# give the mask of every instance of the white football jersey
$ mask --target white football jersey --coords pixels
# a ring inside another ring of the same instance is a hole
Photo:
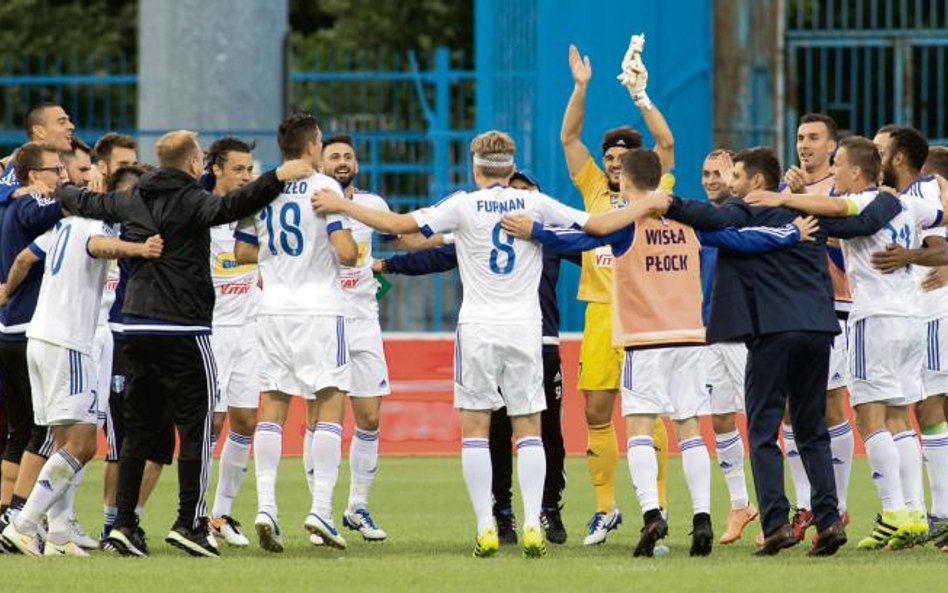
[[[533,242],[513,239],[502,230],[500,220],[504,214],[517,212],[532,216],[537,221],[565,227],[584,225],[589,218],[588,214],[564,205],[542,193],[496,185],[473,192],[456,192],[432,207],[419,210],[411,214],[426,237],[438,232],[454,231],[458,262],[463,288],[463,299],[458,318],[458,323],[507,324],[540,323],[541,317],[538,295],[538,287],[542,270],[542,248]]]
[[[112,236],[112,230],[104,222],[73,216],[61,220],[56,226],[39,237],[30,245],[30,249],[45,260],[44,273],[35,311],[26,333],[28,338],[41,340],[83,353],[91,356],[103,289],[110,260],[93,258],[87,251],[88,240],[96,236]]]
[[[354,240],[358,247],[358,263],[354,266],[340,266],[341,285],[343,289],[346,312],[346,317],[378,319],[378,306],[376,296],[378,285],[372,270],[372,249],[374,229],[355,220],[351,220],[351,229]],[[353,194],[352,199],[355,203],[366,207],[388,212],[390,210],[384,199],[372,193],[358,191]]]
[[[317,173],[307,179],[286,183],[284,192],[255,216],[241,221],[235,235],[237,239],[259,246],[258,266],[263,288],[258,314],[265,315],[344,315],[343,294],[339,276],[339,263],[329,238],[331,232],[351,227],[347,217],[333,214],[326,216],[317,215],[312,208],[309,198],[315,190],[328,188],[342,195],[342,190],[338,183],[330,177]]]
[[[924,292],[921,288],[921,283],[932,268],[921,266],[912,267],[919,286],[919,297],[923,317],[928,320],[948,317],[948,286],[929,292]],[[926,176],[918,179],[906,188],[900,196],[904,203],[915,201],[922,201],[928,204],[932,208],[942,209],[940,186],[934,176]],[[921,233],[921,240],[931,236],[946,238],[946,229],[940,227],[926,230]]]
[[[256,303],[257,265],[241,265],[237,263],[234,253],[234,231],[237,224],[231,223],[210,228],[210,262],[211,276],[215,294],[215,305],[213,315],[213,326],[244,326],[252,319]]]
[[[901,197],[903,210],[882,229],[873,235],[842,240],[841,244],[853,298],[849,319],[854,320],[876,315],[897,316],[922,316],[918,292],[914,287],[915,279],[912,267],[900,269],[888,274],[880,272],[872,266],[871,257],[873,253],[884,251],[889,244],[897,244],[907,249],[914,249],[921,245],[921,231],[940,223],[942,216],[940,205],[928,201]],[[857,204],[861,212],[878,194],[878,190],[873,188],[860,193],[842,195]]]

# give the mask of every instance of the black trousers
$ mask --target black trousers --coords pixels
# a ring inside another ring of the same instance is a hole
[[[124,416],[126,433],[120,455],[116,526],[132,526],[135,520],[134,510],[138,500],[145,461],[167,435],[166,417],[170,414],[178,433],[180,444],[178,463],[179,493],[178,523],[194,528],[207,513],[205,497],[210,468],[212,412],[217,390],[216,369],[209,336],[126,335],[124,344],[127,366],[127,380]]]
[[[543,510],[559,508],[566,481],[564,464],[565,454],[561,423],[562,393],[562,377],[559,351],[545,350],[543,354],[544,376],[544,386],[547,408],[541,415],[541,428],[547,467],[543,498]],[[492,413],[489,442],[492,466],[492,486],[494,501],[494,511],[508,511],[511,507],[511,492],[513,467],[511,443],[513,435],[512,426],[505,407]]]
[[[3,393],[0,401],[7,426],[7,441],[3,456],[4,461],[19,464],[25,450],[38,454],[45,452],[45,457],[50,454],[44,450],[48,432],[45,427],[36,427],[34,420],[27,357],[27,341],[0,341],[0,374],[3,378]]]
[[[113,348],[112,373],[109,394],[109,409],[103,429],[108,445],[108,451],[105,459],[106,463],[118,463],[125,436],[125,412],[127,369],[123,339]],[[171,407],[167,406],[162,428],[146,460],[163,465],[170,465],[173,460],[175,445],[175,429]]]
[[[784,491],[783,457],[777,439],[784,408],[787,401],[797,446],[812,489],[811,504],[817,526],[822,531],[838,519],[837,500],[829,436],[824,417],[826,403],[825,398],[832,334],[800,331],[753,337],[748,343],[748,358],[746,370],[746,403],[751,462],[764,533],[769,536],[788,521],[790,506]]]

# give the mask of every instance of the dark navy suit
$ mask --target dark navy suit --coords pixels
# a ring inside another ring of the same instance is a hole
[[[817,239],[764,254],[745,254],[719,249],[707,334],[708,342],[744,341],[748,347],[745,393],[753,473],[764,533],[769,536],[788,521],[790,506],[784,492],[783,459],[776,437],[787,401],[799,451],[812,488],[812,507],[818,529],[822,531],[838,519],[836,490],[825,415],[825,399],[831,339],[840,331],[834,308],[833,293],[826,265],[826,236],[845,238],[874,234],[902,210],[900,202],[890,194],[882,194],[857,216],[846,218],[820,218]],[[801,214],[788,208],[752,208],[735,199],[719,207],[707,202],[675,198],[666,216],[697,228],[720,229],[727,227],[782,226]]]

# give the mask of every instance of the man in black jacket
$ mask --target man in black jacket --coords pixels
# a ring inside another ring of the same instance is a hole
[[[205,191],[197,182],[204,170],[204,156],[193,132],[178,131],[165,134],[156,145],[159,169],[142,177],[133,192],[93,193],[74,188],[62,188],[53,195],[70,213],[123,224],[125,236],[135,242],[157,233],[165,240],[163,256],[147,265],[132,261],[124,306],[127,366],[126,435],[119,464],[118,513],[108,541],[124,555],[146,556],[148,551],[135,514],[146,456],[160,436],[165,409],[171,409],[180,440],[178,517],[165,541],[194,556],[219,556],[218,548],[207,527],[205,492],[210,468],[212,412],[217,395],[215,364],[209,341],[215,299],[208,264],[210,239],[209,228],[254,214],[282,192],[284,181],[306,178],[314,173],[310,164],[293,160],[242,188],[221,197]]]
[[[842,238],[873,234],[902,210],[897,198],[883,193],[856,217],[836,219],[821,217],[817,240],[762,255],[737,254],[720,249],[707,331],[708,343],[744,340],[749,348],[745,390],[752,466],[765,540],[757,555],[771,555],[797,543],[788,521],[790,506],[784,492],[783,461],[776,437],[787,400],[799,449],[812,489],[812,504],[819,533],[810,555],[829,555],[847,541],[838,513],[829,437],[824,417],[830,342],[840,329],[833,308],[833,293],[826,265],[825,243],[827,235]],[[703,202],[673,198],[667,217],[701,228],[775,226],[788,223],[800,213],[786,208],[752,208],[735,199],[719,207]],[[775,154],[767,148],[746,149],[735,156],[731,193],[740,198],[753,190],[775,188],[779,182],[781,169]]]

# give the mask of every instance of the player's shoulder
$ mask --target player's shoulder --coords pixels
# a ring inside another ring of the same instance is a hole
[[[941,189],[936,177],[933,175],[919,177],[902,192],[901,196],[905,197],[924,198],[929,198],[940,199]]]
[[[357,189],[352,193],[352,199],[357,203],[376,209],[388,209],[388,205],[385,199],[377,194],[365,190]]]
[[[440,207],[449,203],[453,204],[462,202],[467,196],[476,194],[483,190],[477,190],[473,192],[468,192],[465,190],[458,190],[447,195],[434,203],[431,207]]]
[[[312,175],[301,182],[299,182],[295,185],[298,187],[305,183],[304,187],[304,193],[308,193],[313,190],[324,189],[332,189],[342,193],[342,189],[339,183],[332,177],[321,173],[317,172]]]

